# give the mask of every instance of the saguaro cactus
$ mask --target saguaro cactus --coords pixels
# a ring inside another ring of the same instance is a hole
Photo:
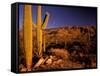
[[[23,25],[24,31],[23,30],[24,34],[24,46],[25,50],[24,48],[25,52],[26,64],[26,66],[28,71],[31,71],[32,65],[32,10],[31,5],[24,5],[24,22],[23,20],[24,27]]]
[[[41,12],[41,5],[38,5],[37,8],[37,21],[36,26],[33,22],[33,25],[36,27],[37,31],[36,29],[37,35],[37,44],[38,52],[39,56],[42,56],[42,46],[43,42],[42,39],[43,41],[42,37],[43,29],[45,29],[48,22],[49,17],[49,13],[47,11],[45,17],[42,23]]]
[[[32,24],[34,28],[35,27],[36,27],[37,37],[37,44],[38,52],[39,56],[42,56],[42,43],[43,45],[42,40],[42,33],[43,29],[45,29],[48,22],[49,17],[49,13],[47,11],[45,17],[43,21],[43,22],[42,24],[41,11],[41,6],[39,6],[41,5],[37,6],[37,21],[36,26],[33,21],[32,23],[32,10],[31,5],[24,5],[24,19],[23,23],[24,27],[23,25],[24,31],[23,30],[24,34],[24,46],[25,50],[24,48],[25,51],[26,65],[28,71],[31,71],[32,65]]]

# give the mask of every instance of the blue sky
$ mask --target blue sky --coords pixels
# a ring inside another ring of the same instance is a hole
[[[94,7],[90,8],[92,7],[79,7],[65,6],[67,7],[63,6],[54,6],[46,5],[42,5],[42,19],[44,18],[46,10],[48,13],[49,11],[50,16],[49,21],[47,27],[48,28],[53,28],[67,26],[71,25],[74,26],[72,25],[77,26],[75,25],[81,26],[90,25],[88,26],[95,25],[96,25],[97,15],[97,9]],[[23,23],[23,6],[24,8],[23,4],[20,4],[19,7],[19,26],[22,27]],[[37,13],[36,15],[37,9],[36,11],[37,7],[37,6],[33,4],[32,7],[32,18],[35,24],[36,22],[36,17]]]

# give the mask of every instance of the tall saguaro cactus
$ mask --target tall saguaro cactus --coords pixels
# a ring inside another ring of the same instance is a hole
[[[49,13],[47,11],[45,17],[42,23],[41,10],[41,5],[38,5],[37,8],[37,19],[36,26],[33,22],[33,25],[36,27],[37,31],[36,29],[37,35],[37,44],[38,52],[39,56],[42,56],[42,46],[43,42],[42,39],[43,41],[42,37],[43,29],[45,29],[47,25],[49,17]]]
[[[23,20],[24,27],[23,25],[24,31],[23,30],[24,34],[24,46],[25,50],[24,48],[25,52],[26,64],[26,66],[28,71],[31,71],[32,65],[32,10],[31,5],[24,5],[24,22]]]
[[[36,27],[37,37],[37,44],[38,52],[39,56],[42,56],[42,43],[43,45],[42,37],[43,29],[45,29],[48,22],[49,16],[48,12],[47,11],[44,19],[42,23],[41,12],[41,7],[39,4],[37,7],[37,21],[36,26],[33,21],[32,23],[32,10],[31,5],[24,5],[24,19],[23,23],[24,27],[23,25],[24,31],[23,30],[24,34],[24,46],[25,50],[24,48],[25,51],[26,65],[28,71],[31,71],[32,65],[32,26],[35,27]]]

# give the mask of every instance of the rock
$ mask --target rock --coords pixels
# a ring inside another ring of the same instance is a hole
[[[52,54],[58,57],[59,58],[65,59],[65,60],[69,58],[69,52],[65,49],[53,48],[51,50]]]
[[[50,55],[50,58],[53,59],[53,57],[54,56]]]
[[[51,64],[52,63],[52,59],[50,57],[46,62],[46,64]]]
[[[58,64],[59,64],[64,60],[60,59],[55,62]]]
[[[64,64],[60,64],[60,67],[63,68],[64,66]]]
[[[55,56],[53,56],[52,60],[55,61],[57,61],[59,59]]]
[[[53,61],[52,64],[55,68],[56,65],[56,61]]]
[[[28,71],[27,70],[26,68],[23,68],[19,71],[24,72]]]
[[[31,71],[33,70],[29,68],[28,70],[27,68],[27,71]]]
[[[27,70],[23,64],[20,64],[19,66],[20,72],[26,72]]]
[[[40,66],[40,65],[44,63],[45,59],[44,61],[44,58],[40,58],[38,62],[34,65],[34,68],[36,68]]]
[[[19,65],[19,69],[21,69],[25,66],[22,64],[21,64]]]
[[[45,68],[46,66],[45,65],[41,65],[40,68]]]

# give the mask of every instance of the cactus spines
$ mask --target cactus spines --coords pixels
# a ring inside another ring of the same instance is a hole
[[[43,41],[42,37],[43,33],[42,35],[43,31],[43,29],[45,29],[47,25],[49,17],[49,13],[47,11],[45,17],[43,21],[43,23],[42,23],[41,10],[41,5],[40,5],[38,6],[37,7],[37,23],[35,27],[36,27],[37,31],[36,30],[37,34],[37,40],[38,54],[40,56],[42,56],[42,46],[43,42],[42,39]]]
[[[31,5],[24,5],[24,22],[23,20],[24,27],[23,25],[24,31],[23,30],[24,34],[24,46],[25,50],[24,48],[25,52],[26,64],[26,66],[28,71],[31,71],[32,65],[32,12]]]

